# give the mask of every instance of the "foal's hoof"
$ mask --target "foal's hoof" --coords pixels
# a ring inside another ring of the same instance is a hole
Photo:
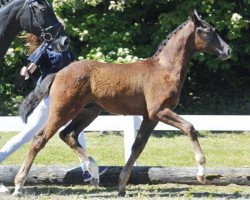
[[[18,189],[20,190],[15,190],[12,195],[12,196],[19,197],[23,196],[24,194],[24,190],[22,189]]]
[[[200,183],[205,184],[206,182],[206,180],[205,176],[197,176],[197,179]]]
[[[119,193],[118,191],[118,196],[121,197],[125,197],[126,193],[125,191],[120,191]]]
[[[99,183],[98,179],[92,178],[90,182],[90,183],[96,187],[97,189],[99,185]]]

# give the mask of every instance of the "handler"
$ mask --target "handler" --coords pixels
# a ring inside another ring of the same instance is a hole
[[[31,54],[28,58],[29,63],[28,67],[23,67],[20,72],[20,73],[26,80],[29,79],[31,74],[38,68],[40,69],[41,75],[37,82],[37,86],[48,74],[55,73],[62,69],[74,61],[74,57],[72,51],[69,49],[59,52],[53,49],[50,43],[44,42],[37,48],[40,42],[39,38],[32,34],[28,34],[26,38],[27,41],[30,45],[30,54]],[[31,140],[34,136],[45,124],[48,118],[50,110],[50,97],[45,97],[39,104],[29,116],[25,128],[19,133],[8,141],[6,143],[0,150],[0,163],[4,161],[10,155],[23,145]],[[87,170],[87,167],[83,161],[79,158],[80,160],[80,165],[82,169],[83,173],[84,182],[88,182],[91,180],[91,176]],[[82,148],[86,150],[86,147],[83,130],[79,135],[78,140]],[[5,193],[9,190],[0,182],[0,193]],[[99,173],[100,175],[106,172],[107,167],[99,167]]]

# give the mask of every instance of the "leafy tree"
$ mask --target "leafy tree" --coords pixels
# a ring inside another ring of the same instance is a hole
[[[249,114],[250,108],[250,93],[249,89],[250,81],[250,48],[249,27],[250,21],[249,16],[250,4],[250,0],[223,0],[219,1],[209,0],[196,1],[186,0],[156,0],[123,0],[118,1],[96,0],[54,0],[53,3],[55,12],[65,21],[66,26],[65,28],[71,39],[71,47],[79,59],[90,59],[108,62],[132,62],[144,58],[152,56],[161,42],[169,33],[182,23],[187,20],[189,13],[195,7],[205,20],[215,27],[217,31],[228,43],[232,49],[232,57],[227,61],[220,61],[213,56],[201,53],[195,55],[190,64],[190,71],[184,86],[180,104],[177,109],[179,113],[186,114]],[[20,39],[17,38],[5,59],[5,63],[2,69],[5,78],[2,78],[0,84],[0,90],[3,95],[1,102],[9,102],[2,104],[0,110],[1,114],[16,114],[17,106],[11,109],[11,105],[18,105],[22,98],[14,94],[13,84],[15,77],[19,72],[18,66],[22,66],[25,62],[26,52],[25,46]]]

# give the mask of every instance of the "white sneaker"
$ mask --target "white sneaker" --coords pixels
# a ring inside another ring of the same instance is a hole
[[[10,192],[7,187],[5,187],[3,183],[0,183],[0,194],[9,194]]]

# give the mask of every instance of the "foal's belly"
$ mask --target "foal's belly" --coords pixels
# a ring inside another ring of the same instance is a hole
[[[122,97],[111,98],[103,99],[98,99],[96,102],[104,109],[109,112],[114,114],[129,115],[147,115],[147,110],[146,103],[144,98],[136,97],[128,97],[124,96]]]

